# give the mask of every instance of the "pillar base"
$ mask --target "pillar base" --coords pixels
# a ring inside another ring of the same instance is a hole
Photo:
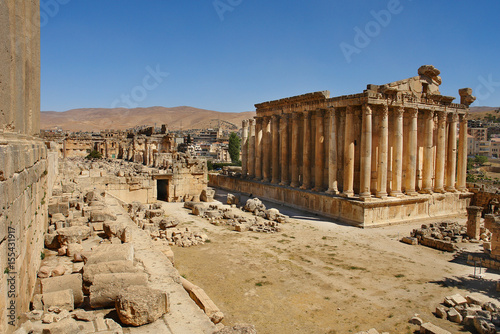
[[[448,192],[453,192],[453,193],[457,191],[458,190],[454,187],[447,187],[444,189]]]
[[[400,191],[392,191],[394,192],[390,192],[390,196],[395,197],[402,197],[405,195]]]
[[[354,192],[352,191],[345,191],[347,192],[342,192],[344,193],[340,194],[340,196],[345,197],[352,197],[354,196]]]
[[[359,198],[363,201],[370,201],[372,197],[371,193],[369,192],[365,192],[367,193],[361,193],[359,196]]]
[[[465,187],[457,187],[457,189],[456,190],[460,192],[466,192],[469,190]]]
[[[279,181],[277,180],[271,180],[271,183],[274,184],[279,184]]]
[[[431,194],[433,193],[432,189],[423,189],[418,192],[421,194]]]
[[[317,192],[322,192],[325,190],[323,188],[317,187],[319,188],[316,187],[312,189],[312,191]]]
[[[388,196],[387,192],[379,192],[381,193],[377,193],[376,196],[377,198],[386,199]]]
[[[441,194],[446,192],[444,188],[437,188],[439,189],[434,189],[434,192],[437,193],[441,193]]]
[[[407,191],[404,193],[408,196],[418,196],[418,193],[414,190],[410,190],[408,191]]]
[[[328,189],[326,192],[326,194],[333,195],[338,195],[340,192],[336,189]]]
[[[290,185],[290,187],[294,188],[298,188],[299,187],[299,183],[297,181],[296,183],[292,182]]]
[[[289,186],[290,184],[290,182],[288,181],[283,181],[278,184],[281,186]]]
[[[261,183],[262,182],[267,183],[270,183],[271,180],[268,178],[266,179],[262,179]]]
[[[304,184],[301,186],[300,185],[300,189],[305,190],[306,190],[310,189],[310,185]]]

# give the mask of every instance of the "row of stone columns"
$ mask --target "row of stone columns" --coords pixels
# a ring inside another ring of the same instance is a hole
[[[356,147],[354,130],[355,120],[355,111],[353,106],[346,106],[345,117],[340,117],[339,110],[332,109],[315,111],[314,126],[312,126],[312,112],[307,112],[267,116],[243,121],[243,153],[242,172],[245,177],[266,182],[305,189],[310,189],[314,181],[314,191],[320,192],[325,191],[330,194],[339,194],[338,175],[339,169],[343,171],[342,196],[349,197],[354,196],[355,154]],[[359,197],[364,200],[374,196],[381,198],[389,196],[400,197],[404,194],[412,196],[417,194],[416,189],[418,150],[418,114],[423,113],[423,129],[422,145],[424,151],[421,192],[429,194],[435,192],[455,191],[457,156],[456,134],[458,115],[443,111],[421,110],[414,108],[394,107],[391,114],[388,105],[375,105],[363,104],[361,111],[361,130],[359,184]],[[457,190],[465,191],[466,167],[466,115],[460,115],[460,125]],[[389,117],[392,117],[393,130],[391,140],[392,154],[389,162]],[[376,178],[376,190],[371,189],[372,169],[377,171]],[[377,136],[377,158],[373,156],[373,136]],[[373,115],[374,109],[379,120],[377,128],[373,130]],[[390,193],[388,187],[388,166],[392,166]],[[338,154],[339,147],[343,152],[343,164],[339,167]],[[435,115],[437,119],[436,137],[434,135]],[[404,114],[407,115],[407,126],[404,130]],[[325,144],[328,149],[328,160],[326,160]],[[298,136],[302,121],[302,137]],[[329,173],[324,176],[325,164]],[[342,134],[336,132],[343,126]],[[330,132],[325,133],[326,123]],[[328,188],[324,189],[325,177]],[[314,180],[311,177],[314,169]],[[313,147],[315,154],[312,158]],[[408,153],[403,154],[404,148]]]

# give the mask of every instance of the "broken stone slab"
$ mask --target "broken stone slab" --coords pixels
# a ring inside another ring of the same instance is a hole
[[[257,331],[254,325],[246,324],[238,324],[231,327],[227,326],[219,330],[214,332],[213,334],[257,334]]]
[[[70,289],[73,291],[73,298],[75,306],[79,306],[84,300],[82,288],[82,274],[71,274],[69,275],[62,275],[64,276],[46,278],[41,280],[41,290],[43,294],[51,292],[55,292],[63,290]]]
[[[224,317],[223,314],[205,292],[204,290],[181,277],[181,282],[184,288],[189,294],[191,298],[207,315],[214,324],[216,324],[222,321]]]
[[[447,316],[447,309],[441,306],[437,306],[436,309],[435,313],[438,318],[446,318]]]
[[[401,242],[411,245],[418,245],[418,239],[413,237],[403,237],[401,240]]]
[[[120,293],[115,304],[117,312],[121,322],[124,324],[135,326],[139,326],[154,322],[169,311],[168,304],[168,295],[162,291],[153,289],[145,286],[135,286],[130,286]]]
[[[77,320],[89,322],[93,321],[96,319],[96,315],[94,313],[86,311],[82,309],[76,309],[78,310],[74,310],[71,314],[72,317]]]
[[[257,198],[250,198],[252,199],[248,199],[243,209],[246,211],[250,212],[261,211],[265,211],[266,209],[265,205]],[[264,215],[265,217],[265,212]]]
[[[452,322],[458,323],[458,324],[462,322],[463,318],[461,314],[454,308],[451,308],[448,312],[448,320]]]
[[[39,269],[37,276],[42,279],[42,278],[46,278],[50,277],[51,273],[51,271],[50,267],[46,266],[41,266]]]
[[[133,241],[132,240],[132,232],[130,228],[125,223],[121,222],[112,221],[108,221],[103,223],[103,228],[105,233],[109,238],[116,237],[120,239],[124,243]]]
[[[200,200],[204,202],[212,202],[214,201],[215,191],[213,188],[207,187],[207,188],[202,190],[200,197]]]
[[[140,271],[139,268],[133,266],[133,261],[129,260],[117,260],[119,261],[114,261],[94,263],[87,263],[83,268],[83,282],[89,286],[93,283],[95,275],[103,274],[120,273],[136,273]]]
[[[73,292],[70,288],[65,290],[43,293],[41,299],[43,306],[43,311],[48,311],[49,308],[56,307],[60,310],[65,310],[70,311],[74,310],[74,305],[75,305]]]
[[[90,191],[86,193],[84,197],[84,201],[87,203],[94,201],[99,201],[103,202],[104,200],[103,196],[97,191],[93,190],[95,191]]]
[[[61,244],[60,245],[58,234],[57,232],[52,232],[54,233],[49,233],[45,234],[44,241],[45,247],[51,249],[56,249],[60,248]]]
[[[173,217],[165,217],[167,218],[163,218],[159,223],[159,228],[162,230],[166,230],[166,229],[175,227],[179,224],[179,220]]]
[[[474,327],[477,331],[480,334],[492,334],[496,333],[496,329],[495,326],[490,320],[480,316],[476,316],[473,321]]]
[[[94,276],[93,284],[90,288],[90,306],[93,308],[110,307],[114,306],[116,300],[120,293],[130,286],[135,285],[146,285],[148,280],[147,274],[143,273],[112,273],[110,274],[99,274]]]
[[[108,209],[99,209],[95,210],[91,210],[90,213],[90,222],[104,222],[109,220],[110,221],[114,221],[118,218]]]
[[[90,228],[87,226],[74,226],[60,229],[56,231],[58,236],[58,240],[61,245],[66,245],[72,243],[80,243],[84,240],[89,238],[91,234]]]
[[[134,261],[134,246],[130,243],[125,243],[123,244],[102,244],[95,248],[84,260],[85,264],[93,264],[103,262],[118,261],[122,260],[129,261]]]
[[[420,334],[450,334],[452,333],[439,327],[429,322],[426,323],[422,324],[420,327]]]
[[[199,204],[195,204],[192,209],[192,214],[198,216],[203,216],[207,210],[207,208],[204,204],[198,203]]]
[[[236,195],[229,193],[227,195],[227,204],[230,205],[239,205],[240,203],[241,199],[240,195]]]
[[[460,305],[467,304],[467,300],[463,296],[459,294],[455,294],[455,295],[450,296],[447,298],[453,301],[454,305]]]
[[[160,217],[164,214],[164,210],[160,209],[149,209],[151,210],[146,210],[145,214],[145,218],[147,219],[156,217]]]
[[[236,224],[234,230],[238,232],[245,232],[249,230],[249,226],[246,224]]]
[[[54,322],[44,327],[42,334],[60,334],[77,333],[81,333],[80,328],[77,321],[71,318],[66,318],[58,322]]]
[[[77,243],[71,243],[67,245],[67,249],[66,252],[67,256],[75,258],[74,257],[75,255],[80,254],[83,252],[83,247],[81,244]]]
[[[279,211],[280,210],[278,210],[274,208],[270,208],[272,209],[265,210],[266,217],[267,219],[272,221],[276,221],[279,216],[281,215]]]

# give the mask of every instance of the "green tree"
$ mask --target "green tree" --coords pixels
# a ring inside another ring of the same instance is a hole
[[[488,158],[486,156],[476,155],[475,160],[475,162],[481,165],[484,165],[488,160]]]
[[[241,146],[240,139],[236,133],[232,131],[229,138],[229,142],[228,151],[232,162],[238,162],[239,160],[240,150]]]
[[[92,150],[86,157],[86,159],[100,159],[102,158],[102,154],[98,151],[96,150]]]

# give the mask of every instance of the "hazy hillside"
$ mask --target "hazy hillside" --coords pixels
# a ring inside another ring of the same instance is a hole
[[[500,109],[497,107],[492,107],[481,106],[477,107],[471,107],[470,110],[469,119],[482,119],[489,113],[493,114],[497,117],[499,115],[495,113],[495,110]]]
[[[138,125],[157,125],[166,124],[170,130],[187,129],[200,129],[216,127],[220,123],[223,128],[230,130],[235,127],[240,129],[242,120],[252,118],[256,112],[228,113],[195,108],[186,106],[170,108],[161,107],[139,108],[132,109],[120,108],[111,109],[101,108],[93,108],[75,109],[63,112],[41,111],[41,129],[52,129],[57,126],[65,130],[76,131],[80,130],[85,131],[112,129],[124,129],[131,128]]]

